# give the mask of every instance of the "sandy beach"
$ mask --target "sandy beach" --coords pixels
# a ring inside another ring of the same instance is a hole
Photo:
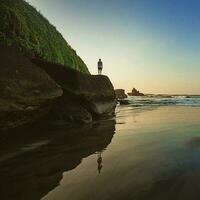
[[[169,199],[199,199],[200,195],[199,191],[198,180],[200,176],[199,170],[200,137],[199,133],[200,129],[200,108],[188,107],[175,107],[177,106],[150,108],[134,108],[126,106],[119,108],[116,118],[116,133],[111,143],[102,153],[102,164],[103,166],[100,175],[97,170],[97,156],[94,154],[84,159],[80,165],[74,170],[64,172],[59,185],[45,196],[42,200],[65,199],[119,199]],[[80,192],[76,193],[77,189]]]
[[[79,199],[83,200],[94,199],[145,199],[199,199],[200,194],[198,184],[198,180],[200,176],[199,170],[200,164],[199,160],[200,148],[200,108],[196,107],[182,106],[146,107],[119,106],[116,110],[116,118],[109,120],[97,122],[91,126],[76,130],[77,129],[70,130],[63,127],[59,129],[32,130],[27,137],[26,133],[20,132],[15,137],[15,142],[10,143],[10,137],[14,137],[14,135],[1,135],[0,177],[4,184],[1,185],[1,196],[5,200],[14,198],[16,200],[32,200],[38,199],[47,200],[60,199],[58,200],[70,199],[74,200]]]

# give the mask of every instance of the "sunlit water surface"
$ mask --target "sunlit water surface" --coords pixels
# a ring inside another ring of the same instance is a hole
[[[116,111],[116,121],[115,128],[110,130],[114,135],[111,142],[107,147],[96,152],[82,159],[81,163],[71,170],[63,171],[61,179],[57,186],[45,195],[41,200],[89,200],[136,199],[157,200],[200,199],[200,107],[179,106],[147,107],[137,108],[130,106],[119,106]]]

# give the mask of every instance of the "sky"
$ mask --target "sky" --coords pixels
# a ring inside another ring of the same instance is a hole
[[[64,37],[69,44],[76,50],[78,55],[83,59],[92,74],[97,74],[97,62],[100,57],[104,64],[103,74],[109,76],[115,88],[120,88],[125,89],[127,93],[134,87],[144,93],[165,94],[200,94],[200,0],[55,0],[28,0],[28,2],[39,10],[57,29]]]

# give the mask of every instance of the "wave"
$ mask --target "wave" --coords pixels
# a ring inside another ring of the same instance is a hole
[[[166,96],[161,96],[155,95],[157,96],[153,96],[135,97],[128,97],[128,99],[131,105],[136,106],[151,106],[149,105],[156,106],[166,106],[171,105],[188,106],[200,106],[200,96]]]

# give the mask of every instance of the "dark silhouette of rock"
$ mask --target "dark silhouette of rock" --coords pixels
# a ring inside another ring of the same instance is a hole
[[[91,75],[84,73],[79,72],[62,65],[45,62],[41,60],[34,60],[32,61],[43,69],[61,86],[64,93],[62,97],[55,101],[51,116],[54,116],[56,120],[67,122],[80,122],[87,123],[99,118],[105,118],[103,117],[113,116],[116,105],[115,94],[113,86],[108,77],[103,75]]]
[[[8,129],[39,122],[44,118],[44,122],[51,120],[53,123],[89,123],[96,119],[111,116],[113,115],[116,104],[115,95],[113,86],[108,77],[104,76],[94,76],[71,69],[67,66],[50,63],[39,60],[30,60],[20,52],[13,48],[8,48],[4,46],[0,46],[0,63],[1,61],[0,75],[0,129]]]
[[[122,99],[127,98],[127,95],[125,94],[125,90],[121,89],[117,89],[116,88],[115,93],[117,99]]]
[[[0,129],[6,129],[13,128],[27,124],[33,123],[33,122],[38,120],[49,112],[51,105],[54,100],[62,95],[62,90],[58,84],[43,70],[38,67],[32,63],[24,56],[12,48],[6,48],[0,45],[0,61],[1,65],[0,70]]]
[[[96,152],[103,152],[106,147],[110,144],[115,132],[115,121],[111,120],[105,120],[80,129],[69,129],[69,127],[57,127],[53,128],[48,126],[44,127],[32,127],[32,129],[26,129],[18,131],[6,132],[0,133],[0,175],[2,184],[0,188],[1,200],[38,200],[40,199],[57,186],[62,178],[63,172],[74,169],[76,167],[82,162],[82,159]],[[96,162],[95,170],[97,170],[98,164]]]
[[[133,88],[132,90],[133,91],[127,94],[130,96],[144,96],[144,94],[139,92],[137,89]]]
[[[0,72],[0,130],[18,127],[40,121],[45,116],[47,121],[52,119],[55,122],[59,122],[70,123],[75,122],[88,123],[98,118],[113,115],[116,104],[113,86],[108,77],[104,76],[94,76],[90,75],[86,65],[82,60],[64,39],[60,33],[34,8],[25,1],[21,0],[12,1],[4,0],[0,3],[1,18],[0,23],[0,61],[1,65]]]

